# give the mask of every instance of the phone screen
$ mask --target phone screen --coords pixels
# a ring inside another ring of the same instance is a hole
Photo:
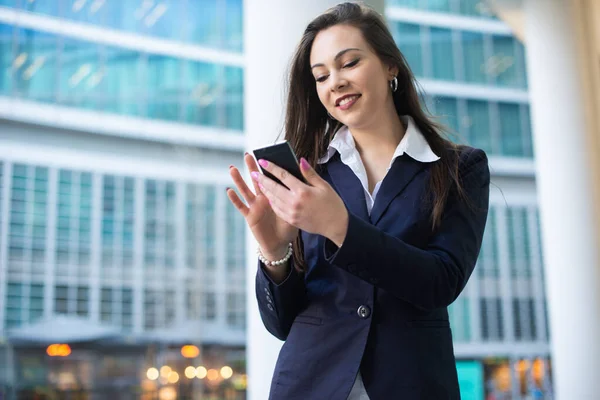
[[[299,166],[297,158],[290,145],[286,140],[285,142],[279,143],[265,147],[253,150],[254,155],[257,161],[260,159],[264,159],[275,164],[284,169],[301,181],[306,183]],[[259,166],[261,170],[266,176],[283,185],[281,181],[270,173]]]

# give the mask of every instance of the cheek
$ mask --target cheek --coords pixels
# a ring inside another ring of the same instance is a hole
[[[318,97],[322,105],[327,108],[326,105],[328,104],[327,91],[325,89],[317,87],[317,91]]]

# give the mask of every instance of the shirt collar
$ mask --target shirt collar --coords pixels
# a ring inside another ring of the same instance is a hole
[[[441,159],[432,150],[427,141],[415,123],[411,116],[406,115],[400,117],[403,122],[407,127],[405,134],[401,141],[398,145],[392,157],[390,164],[391,165],[397,157],[401,156],[405,153],[415,160],[422,162],[433,162]],[[344,126],[337,131],[329,145],[325,156],[320,159],[318,163],[321,164],[328,162],[331,157],[338,151],[342,159],[349,158],[356,149],[354,140],[348,128]]]

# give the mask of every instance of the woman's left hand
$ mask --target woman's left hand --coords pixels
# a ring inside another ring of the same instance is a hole
[[[259,164],[266,170],[283,182],[285,186],[279,184],[260,173],[252,173],[252,178],[258,183],[261,190],[269,201],[274,212],[281,218],[290,224],[308,233],[319,234],[329,239],[339,247],[345,238],[348,224],[348,212],[343,201],[331,186],[317,174],[303,157],[300,162],[300,169],[308,184],[302,182],[285,170],[272,163],[265,160],[259,160]]]

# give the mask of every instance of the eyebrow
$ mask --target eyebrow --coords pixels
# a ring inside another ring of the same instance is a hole
[[[343,50],[342,50],[336,54],[335,58],[334,56],[334,61],[336,61],[346,53],[353,50],[358,51],[363,51],[357,48],[348,48]],[[317,67],[324,66],[324,64],[322,63],[318,63],[311,66],[311,70]]]

